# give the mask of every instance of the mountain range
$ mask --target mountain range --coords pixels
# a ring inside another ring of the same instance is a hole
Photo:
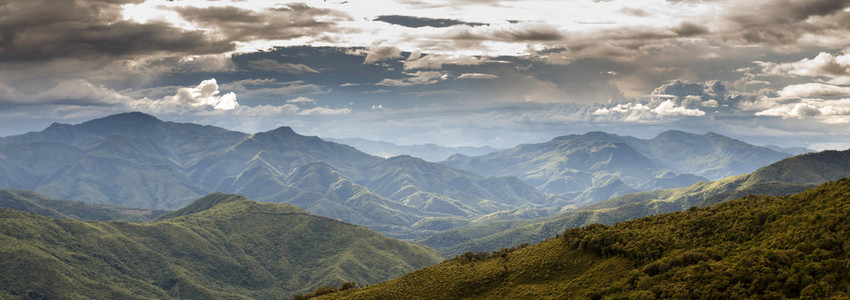
[[[458,218],[464,220],[501,212],[521,212],[505,215],[512,219],[528,215],[552,214],[567,204],[567,199],[544,194],[518,180],[510,178],[488,178],[408,156],[386,159],[366,154],[348,146],[300,135],[287,126],[251,135],[210,126],[162,121],[152,116],[140,113],[123,113],[74,125],[54,124],[44,130],[0,139],[0,183],[3,187],[30,190],[55,198],[146,209],[179,209],[204,194],[215,192],[238,193],[259,201],[293,204],[314,213],[370,227],[388,235],[408,238],[430,234],[429,218]],[[424,220],[415,230],[410,226]]]
[[[393,143],[381,141],[375,141],[358,138],[344,138],[340,139],[330,138],[322,138],[328,141],[334,142],[351,146],[359,150],[372,155],[387,158],[403,155],[417,157],[430,162],[439,162],[447,159],[454,154],[460,154],[470,156],[476,156],[486,154],[500,150],[492,147],[484,146],[477,147],[473,146],[449,147],[433,144],[411,145],[398,145]]]
[[[651,139],[646,140],[628,136],[621,136],[600,132],[590,132],[586,134],[562,136],[545,143],[520,145],[511,149],[474,157],[455,155],[442,163],[446,165],[476,173],[485,176],[515,176],[541,191],[576,198],[579,204],[587,204],[636,191],[687,186],[700,181],[714,180],[729,176],[744,174],[792,155],[765,147],[754,146],[741,141],[713,133],[699,135],[678,131],[666,131]]]
[[[433,249],[388,238],[364,227],[314,215],[291,205],[254,202],[241,196],[218,193],[205,196],[183,208],[161,216],[152,223],[98,222],[51,218],[7,208],[0,209],[0,298],[56,299],[61,298],[159,299],[170,298],[215,299],[286,298],[326,285],[339,285],[344,282],[371,284],[391,279],[413,270],[439,263],[442,259]],[[18,197],[26,198],[35,195],[22,193]],[[31,199],[38,203],[45,199]]]
[[[788,158],[759,169],[752,173],[724,178],[713,182],[701,182],[687,187],[640,192],[613,198],[554,216],[531,220],[500,222],[463,227],[439,233],[420,242],[441,251],[445,255],[453,255],[467,251],[490,251],[523,243],[534,243],[553,236],[566,228],[573,228],[598,223],[610,225],[622,221],[668,212],[683,211],[692,207],[704,207],[752,194],[759,194],[780,196],[800,192],[804,190],[829,181],[850,177],[850,150],[843,151],[826,151],[801,155]]]
[[[799,194],[786,197],[750,196],[709,207],[659,215],[618,223],[612,226],[597,224],[567,230],[536,245],[513,247],[492,252],[466,253],[441,264],[410,273],[389,282],[322,295],[319,299],[695,299],[841,299],[850,297],[850,257],[846,253],[850,238],[850,204],[846,201],[850,191],[850,179],[841,179]]]

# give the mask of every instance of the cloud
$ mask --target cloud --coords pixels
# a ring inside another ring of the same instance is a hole
[[[384,86],[403,86],[424,85],[428,85],[437,83],[441,80],[447,79],[447,74],[435,71],[418,71],[413,73],[403,73],[409,77],[407,77],[400,79],[396,79],[386,78],[375,84],[377,85]]]
[[[798,119],[811,118],[817,119],[824,123],[833,124],[845,124],[850,123],[850,99],[831,100],[813,99],[805,99],[795,103],[791,103],[768,109],[755,113],[756,116],[767,116],[780,117],[784,119],[794,118]]]
[[[314,107],[316,108],[305,109],[298,112],[297,114],[302,116],[307,115],[340,115],[347,114],[351,113],[351,109],[347,108],[340,108],[318,107]]]
[[[498,75],[479,73],[464,73],[457,77],[459,79],[490,79],[499,78],[499,76]]]
[[[291,99],[286,101],[286,103],[306,103],[315,104],[316,102],[316,100],[306,97],[296,97],[298,98]]]
[[[161,99],[153,100],[146,98],[129,103],[129,106],[135,109],[142,109],[162,113],[168,113],[177,110],[204,110],[208,109],[219,110],[231,110],[236,109],[239,105],[236,98],[236,93],[230,92],[221,96],[216,79],[212,78],[201,82],[197,87],[187,87],[179,88],[175,95],[165,97]]]
[[[311,94],[324,94],[329,92],[330,90],[318,85],[304,82],[299,80],[284,82],[280,82],[276,79],[250,79],[237,81],[221,85],[223,89],[231,90],[239,93],[241,97],[249,99],[264,98],[271,97],[276,98],[282,95]]]
[[[652,122],[671,117],[686,116],[695,117],[704,116],[706,113],[698,109],[690,109],[680,105],[672,100],[654,100],[647,103],[636,102],[619,104],[609,107],[598,108],[591,114],[601,117],[606,120],[630,122]]]
[[[142,24],[123,19],[121,5],[138,1],[64,1],[35,0],[31,1],[6,1],[0,4],[0,35],[3,39],[0,43],[0,61],[47,61],[66,58],[81,59],[100,59],[104,57],[115,57],[158,54],[162,52],[188,54],[199,54],[222,53],[234,50],[236,45],[230,41],[213,38],[201,31],[187,31],[161,21]]]
[[[566,37],[559,29],[551,25],[543,23],[535,23],[523,22],[514,24],[513,23],[471,27],[473,26],[457,26],[453,27],[445,34],[444,38],[451,40],[495,41],[514,42],[545,41],[551,41],[562,40]]]
[[[821,52],[815,57],[811,59],[805,58],[797,62],[785,63],[776,63],[759,61],[755,62],[762,68],[762,75],[768,75],[786,77],[804,77],[823,78],[828,79],[828,82],[834,84],[850,84],[850,48],[840,55],[835,55],[825,52]]]
[[[850,3],[846,1],[822,0],[774,0],[764,2],[755,6],[748,2],[734,2],[725,8],[730,13],[726,19],[727,23],[725,30],[726,39],[734,40],[751,45],[770,45],[784,47],[790,47],[831,44],[835,45],[832,36],[845,30],[850,12],[845,9]]]
[[[688,37],[706,34],[710,32],[708,29],[702,26],[693,23],[687,22],[682,22],[678,27],[673,29],[676,34],[683,37]]]
[[[416,51],[411,53],[405,61],[403,67],[405,70],[420,69],[433,69],[438,70],[442,68],[444,64],[450,64],[464,66],[478,65],[486,63],[489,59],[485,57],[467,56],[454,56],[435,54],[422,55],[420,52]]]
[[[295,74],[312,73],[319,73],[318,71],[306,65],[302,64],[283,63],[275,60],[269,59],[261,59],[259,60],[250,61],[247,63],[250,68],[257,70],[281,73]]]
[[[401,51],[397,47],[391,46],[387,46],[371,45],[368,50],[363,64],[373,64],[377,62],[389,59],[401,58]]]
[[[807,83],[803,84],[799,84],[786,86],[781,90],[778,93],[781,98],[800,98],[821,97],[850,96],[850,87],[837,86],[819,83]]]
[[[325,33],[341,31],[336,23],[351,20],[349,15],[335,10],[315,8],[302,3],[290,3],[257,11],[231,6],[222,7],[218,6],[202,7],[177,7],[173,8],[184,19],[204,28],[214,29],[216,33],[231,41],[276,40],[289,40],[302,37],[318,37]]]
[[[456,25],[482,26],[487,24],[482,23],[468,22],[452,19],[419,17],[396,15],[382,15],[373,19],[373,21],[379,21],[391,24],[413,28],[426,27],[448,27]]]

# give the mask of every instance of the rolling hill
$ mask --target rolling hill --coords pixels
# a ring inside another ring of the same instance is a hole
[[[484,224],[450,230],[435,235],[419,242],[439,250],[445,255],[449,256],[468,251],[490,251],[523,243],[534,243],[553,236],[566,228],[572,228],[584,226],[594,223],[609,224],[656,214],[686,210],[691,207],[703,207],[738,198],[751,194],[786,195],[799,192],[825,182],[850,176],[850,150],[844,151],[827,151],[796,156],[788,158],[757,170],[749,174],[728,177],[714,182],[701,182],[688,187],[640,192],[617,197],[551,217],[534,220]]]
[[[659,215],[618,223],[612,226],[598,224],[567,230],[558,236],[528,247],[519,246],[491,253],[468,253],[435,266],[412,272],[389,282],[324,295],[318,299],[614,299],[702,298],[721,299],[769,298],[838,299],[850,297],[850,254],[846,251],[850,237],[850,179],[841,179],[793,196],[750,196],[709,207]]]
[[[187,298],[284,298],[325,285],[338,285],[346,281],[370,284],[388,280],[410,271],[437,263],[442,259],[434,250],[385,237],[367,228],[313,215],[291,205],[253,202],[239,195],[213,194],[201,198],[186,207],[162,216],[152,223],[95,222],[50,218],[6,208],[0,210],[0,298],[110,298],[114,299]]]

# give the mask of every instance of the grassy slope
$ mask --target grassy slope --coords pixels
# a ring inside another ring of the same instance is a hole
[[[439,262],[442,258],[432,249],[387,238],[366,228],[308,214],[293,206],[249,201],[240,196],[215,194],[198,201],[200,205],[214,203],[205,210],[187,211],[183,214],[144,224],[117,222],[83,222],[74,220],[49,218],[9,209],[0,209],[0,286],[5,294],[26,298],[265,298],[283,298],[324,285],[338,285],[345,280],[368,284],[388,280],[409,271]]]
[[[805,192],[786,197],[751,196],[710,207],[659,215],[618,223],[610,227],[598,224],[566,231],[563,235],[538,244],[482,260],[457,259],[411,273],[389,282],[330,295],[328,299],[378,299],[395,298],[418,299],[476,299],[499,298],[530,299],[580,299],[625,298],[642,299],[665,298],[745,298],[766,299],[789,298],[820,299],[832,297],[850,298],[850,200],[850,179],[842,179]]]

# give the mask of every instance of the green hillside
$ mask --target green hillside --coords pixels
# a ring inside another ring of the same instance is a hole
[[[843,179],[791,196],[750,196],[709,207],[653,216],[607,226],[598,224],[567,230],[561,235],[532,246],[509,249],[493,253],[470,253],[432,267],[412,272],[389,282],[328,295],[324,299],[648,299],[665,298],[688,299],[777,299],[790,298],[813,299],[844,299],[850,297],[850,197],[850,179]]]
[[[608,224],[663,213],[685,210],[693,206],[703,207],[753,194],[786,195],[797,193],[825,182],[850,176],[850,150],[844,151],[826,151],[791,157],[762,168],[750,174],[734,176],[711,182],[702,182],[683,188],[657,190],[630,194],[589,205],[580,209],[563,213],[552,217],[518,222],[484,224],[451,230],[437,234],[420,242],[439,250],[445,255],[449,256],[468,251],[490,251],[522,243],[534,243],[553,236],[564,229],[579,227],[595,223]]]
[[[325,285],[338,285],[348,280],[367,285],[388,280],[413,270],[438,263],[442,258],[434,251],[426,247],[387,238],[367,228],[313,215],[291,205],[253,202],[237,195],[213,194],[200,199],[185,209],[150,223],[95,222],[50,218],[6,208],[0,209],[0,283],[0,298],[85,298],[118,299],[165,298],[285,298]]]
[[[93,204],[79,201],[59,200],[51,199],[41,194],[23,190],[4,189],[0,189],[0,207],[35,213],[43,216],[59,218],[68,218],[81,220],[98,221],[114,221],[145,222],[150,221],[167,211],[129,208],[107,205]]]

